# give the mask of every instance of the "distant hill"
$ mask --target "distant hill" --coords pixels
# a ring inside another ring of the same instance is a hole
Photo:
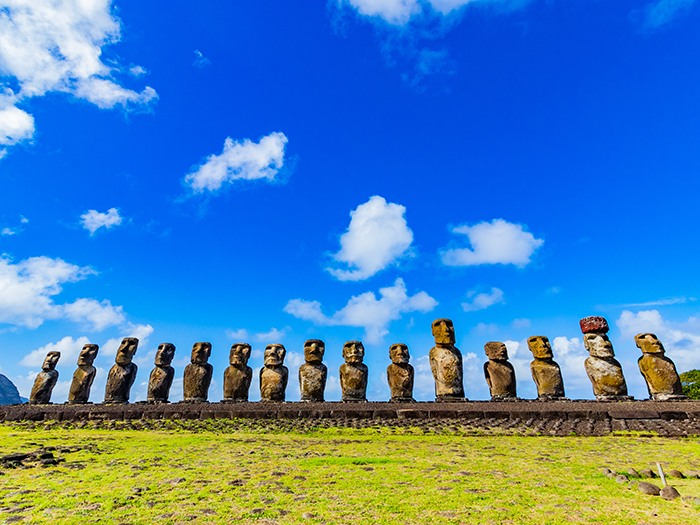
[[[23,402],[20,397],[19,392],[15,385],[4,375],[0,374],[0,405],[4,405],[21,403]]]

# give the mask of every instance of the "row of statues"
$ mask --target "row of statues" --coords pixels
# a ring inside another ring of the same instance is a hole
[[[585,346],[589,353],[584,365],[598,401],[630,400],[621,365],[615,358],[612,344],[607,336],[608,324],[604,317],[587,317],[580,321]],[[462,356],[455,344],[454,326],[450,319],[438,319],[431,323],[435,344],[428,355],[435,384],[436,401],[465,401]],[[652,399],[659,401],[686,399],[674,364],[665,354],[664,347],[654,334],[642,333],[634,337],[643,354],[638,363]],[[527,342],[534,359],[531,364],[531,372],[541,401],[566,400],[561,370],[555,361],[549,339],[544,336],[532,336]],[[484,346],[488,360],[484,365],[484,372],[493,401],[517,400],[515,370],[509,361],[506,345],[501,342],[489,342]],[[137,375],[137,365],[132,362],[138,346],[138,338],[124,338],[118,350],[107,380],[104,403],[128,403],[131,389]],[[365,402],[369,368],[363,363],[365,350],[361,341],[347,341],[343,347],[344,364],[339,369],[342,400],[346,402]],[[301,401],[323,402],[328,369],[323,363],[325,345],[322,340],[310,339],[304,343],[304,362],[299,369]],[[212,344],[205,342],[194,343],[190,363],[184,370],[183,385],[183,402],[206,402],[214,368],[208,363]],[[228,368],[224,372],[223,402],[247,401],[253,373],[247,363],[251,355],[251,346],[246,343],[236,343],[231,346]],[[284,364],[286,350],[282,344],[269,344],[264,351],[264,366],[260,371],[260,392],[262,401],[284,402],[289,373]],[[410,364],[409,349],[405,343],[392,344],[389,351],[391,363],[387,369],[387,378],[393,402],[413,402],[414,369]],[[164,343],[157,348],[155,366],[149,377],[147,402],[167,404],[175,372],[171,365],[175,352],[174,344]],[[87,404],[96,372],[93,362],[98,352],[98,345],[88,344],[81,351],[69,392],[68,404]],[[31,390],[30,404],[48,404],[58,377],[55,367],[60,357],[60,352],[49,352]]]

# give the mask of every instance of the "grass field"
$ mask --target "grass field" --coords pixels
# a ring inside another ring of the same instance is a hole
[[[601,523],[612,524],[700,524],[700,506],[680,500],[670,501],[643,494],[602,475],[603,466],[623,472],[630,467],[641,469],[661,462],[665,469],[700,470],[699,438],[671,439],[628,434],[602,437],[537,437],[495,432],[464,436],[456,427],[451,434],[433,435],[412,428],[322,429],[309,432],[268,432],[252,429],[233,432],[174,430],[159,431],[27,428],[8,424],[0,427],[0,454],[34,452],[44,447],[58,447],[51,453],[66,460],[54,466],[41,466],[28,460],[22,468],[3,468],[0,477],[0,522],[137,524],[158,523],[330,523],[369,524],[422,523],[504,523],[527,524]],[[700,496],[700,479],[680,479],[671,481],[683,496]]]

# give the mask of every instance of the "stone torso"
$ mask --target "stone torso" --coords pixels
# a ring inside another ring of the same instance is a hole
[[[212,365],[208,363],[203,365],[192,363],[186,366],[184,373],[183,381],[184,401],[206,401],[208,397],[208,392],[213,373],[213,369]]]
[[[460,351],[455,347],[445,347],[435,346],[430,351],[430,360],[431,368],[435,381],[435,388],[436,396],[464,397],[462,357]]]
[[[90,365],[86,366],[81,366],[75,371],[71,385],[68,401],[75,403],[85,403],[89,400],[90,389],[97,371],[93,366]]]
[[[230,400],[247,401],[249,396],[249,390],[252,378],[252,369],[247,366],[241,368],[231,365],[225,370],[224,377],[224,400]]]
[[[594,395],[599,396],[627,396],[627,388],[620,363],[615,358],[602,358],[590,356],[586,359],[585,366],[588,376],[593,386]]]
[[[392,398],[412,398],[414,378],[414,368],[409,364],[401,365],[393,363],[387,367],[387,378],[390,388]]]
[[[340,368],[340,380],[343,400],[362,401],[366,401],[366,390],[368,378],[368,368],[364,363],[352,364],[344,363]]]
[[[306,363],[299,368],[299,378],[302,401],[323,401],[327,377],[327,367],[321,363],[317,365]]]
[[[57,381],[59,373],[55,370],[51,370],[47,371],[43,371],[38,374],[33,385],[30,396],[30,403],[45,404],[49,403],[53,389]]]
[[[674,364],[671,360],[664,355],[652,354],[644,354],[638,361],[640,370],[646,381],[650,396],[661,395],[683,395],[681,382]]]
[[[513,366],[508,361],[489,360],[484,365],[484,373],[490,388],[491,397],[516,397],[516,385],[515,374]]]
[[[284,366],[276,367],[263,367],[260,372],[261,400],[266,401],[284,401],[286,388],[288,380],[288,369]]]
[[[169,366],[163,367],[156,366],[152,371],[149,378],[148,393],[147,397],[148,401],[168,402],[169,394],[175,372],[173,367]]]
[[[116,364],[110,369],[106,386],[104,402],[109,403],[127,403],[129,399],[130,390],[135,380],[137,372],[137,365],[130,363],[124,366]]]
[[[548,398],[562,397],[565,395],[563,381],[560,368],[558,364],[552,360],[540,359],[536,359],[532,361],[530,366],[533,379],[537,386],[539,397]]]

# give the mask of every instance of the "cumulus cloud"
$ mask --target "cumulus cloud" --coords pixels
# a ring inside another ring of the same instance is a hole
[[[341,250],[333,256],[336,261],[347,264],[351,270],[327,268],[329,272],[341,281],[357,281],[369,278],[407,254],[413,239],[413,234],[404,216],[406,209],[401,205],[390,203],[380,196],[373,196],[368,201],[350,212],[351,220],[347,232],[340,237]]]
[[[32,351],[23,358],[18,364],[29,367],[41,367],[47,353],[53,351],[57,351],[61,353],[60,364],[68,363],[72,364],[77,361],[77,358],[83,346],[91,342],[87,337],[82,337],[74,339],[68,335],[55,343],[50,343],[37,349]]]
[[[489,293],[481,293],[477,294],[473,291],[468,292],[467,296],[470,298],[474,298],[469,302],[462,303],[463,310],[466,312],[482,310],[496,304],[504,302],[504,295],[501,289],[493,287]]]
[[[69,282],[75,282],[95,273],[91,268],[74,266],[62,260],[43,257],[30,258],[14,264],[8,257],[0,257],[0,323],[4,323],[31,328],[36,328],[48,319],[65,319],[86,324],[96,331],[124,322],[122,307],[115,307],[108,301],[99,302],[93,299],[79,299],[72,303],[56,304],[52,297],[62,292],[62,285]]]
[[[184,183],[192,189],[194,193],[201,193],[205,190],[212,192],[219,190],[224,183],[229,183],[235,180],[248,180],[265,179],[272,182],[284,164],[284,150],[288,139],[283,133],[275,132],[262,138],[258,143],[254,143],[248,139],[241,141],[235,141],[229,137],[225,141],[223,151],[220,155],[211,155],[192,172],[185,177]]]
[[[156,92],[148,86],[141,93],[120,86],[112,76],[119,68],[109,66],[101,60],[102,48],[120,40],[120,22],[112,15],[111,0],[13,0],[4,2],[0,15],[0,75],[10,78],[17,87],[0,86],[0,145],[10,146],[31,138],[34,132],[34,118],[16,105],[31,98],[41,96],[49,92],[65,92],[103,108],[111,108],[118,105],[131,109],[146,107],[157,98]],[[6,151],[0,149],[0,157]]]
[[[523,267],[531,262],[530,258],[537,249],[543,244],[544,240],[535,238],[531,233],[524,231],[522,225],[510,223],[502,219],[495,219],[490,222],[481,222],[472,226],[462,225],[452,228],[452,232],[457,234],[466,235],[472,248],[459,248],[445,249],[440,252],[443,263],[450,266],[466,266],[486,264],[513,264],[519,267]]]
[[[437,301],[422,291],[412,296],[408,296],[405,282],[399,277],[392,286],[379,289],[380,300],[373,292],[367,292],[357,296],[353,296],[343,308],[329,317],[322,312],[321,304],[317,301],[309,301],[301,299],[290,300],[284,308],[284,311],[298,318],[312,322],[317,325],[326,326],[341,326],[362,327],[365,331],[364,339],[370,344],[380,344],[388,331],[388,326],[392,321],[400,319],[402,314],[416,311],[424,313],[431,311],[438,305]]]
[[[88,230],[92,236],[99,228],[104,227],[108,229],[121,224],[123,219],[116,208],[111,208],[105,213],[98,212],[95,210],[89,210],[81,216],[81,222],[84,228]]]
[[[229,330],[225,331],[227,336],[232,339],[243,342],[250,340],[254,340],[258,342],[266,342],[270,343],[282,341],[285,335],[285,329],[280,330],[272,327],[269,332],[250,333],[245,329]]]

